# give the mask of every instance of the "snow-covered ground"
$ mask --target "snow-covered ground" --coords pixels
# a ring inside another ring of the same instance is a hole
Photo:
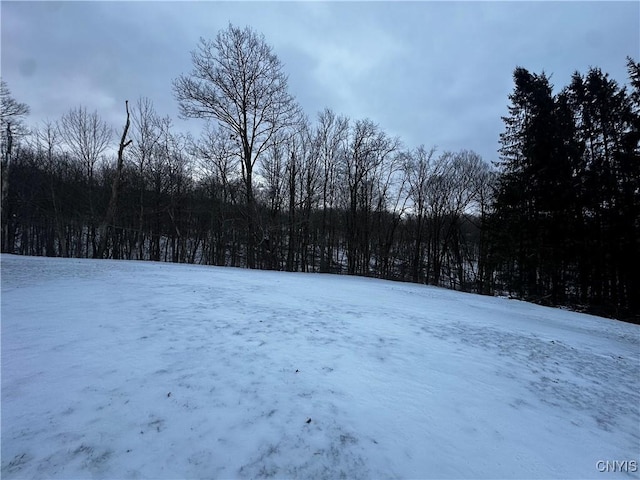
[[[640,326],[514,301],[459,293],[442,289],[363,278],[137,262],[58,259],[1,256],[2,478],[537,478],[640,478],[637,465],[640,451]]]

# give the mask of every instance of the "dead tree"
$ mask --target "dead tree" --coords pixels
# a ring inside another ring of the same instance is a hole
[[[123,156],[125,148],[131,144],[132,140],[126,140],[130,124],[130,117],[128,105],[128,101],[125,101],[126,112],[127,116],[123,133],[120,142],[118,152],[116,172],[112,185],[111,195],[105,218],[100,228],[100,242],[96,258],[103,258],[106,250],[109,233],[114,234],[113,223],[116,215],[119,190],[123,164]]]

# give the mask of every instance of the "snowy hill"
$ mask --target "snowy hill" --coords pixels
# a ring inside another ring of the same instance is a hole
[[[170,264],[2,256],[2,447],[2,478],[640,478],[640,326],[503,299],[464,294],[436,288],[354,277],[256,271]]]

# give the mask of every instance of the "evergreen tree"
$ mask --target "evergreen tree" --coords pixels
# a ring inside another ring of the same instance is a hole
[[[620,160],[623,182],[623,192],[625,209],[623,211],[623,223],[629,227],[629,237],[625,240],[628,248],[629,261],[625,263],[628,276],[629,308],[638,322],[640,315],[640,271],[633,266],[640,264],[640,63],[634,61],[628,56],[627,65],[631,89],[629,97],[629,129],[624,135],[624,152]]]
[[[533,300],[584,305],[594,312],[632,319],[638,311],[639,274],[634,267],[640,259],[640,157],[639,153],[640,69],[637,63],[628,58],[628,66],[632,89],[631,94],[599,69],[591,68],[585,77],[576,71],[569,86],[554,96],[547,76],[532,74],[520,67],[514,71],[514,90],[510,97],[509,115],[504,118],[505,130],[501,137],[501,169],[492,217],[489,222],[493,267],[498,269],[503,287],[521,297]]]
[[[582,150],[582,157],[578,175],[581,187],[580,198],[582,230],[584,234],[578,253],[580,280],[580,301],[588,304],[598,312],[624,315],[634,310],[633,305],[637,290],[637,274],[631,266],[637,261],[638,243],[638,179],[640,175],[638,158],[637,107],[634,112],[633,96],[599,69],[592,67],[584,78],[576,71],[566,92],[570,99],[577,125],[576,136]],[[629,71],[633,86],[633,62],[629,60]]]
[[[500,135],[502,174],[500,178],[494,207],[495,215],[493,222],[499,255],[498,262],[502,264],[503,279],[510,290],[514,290],[520,297],[540,300],[549,298],[553,302],[564,301],[565,294],[566,230],[574,197],[571,136],[573,127],[566,101],[563,96],[558,102],[552,93],[552,86],[544,73],[537,75],[519,67],[514,72],[515,91],[510,95],[509,116],[503,118],[506,131]]]

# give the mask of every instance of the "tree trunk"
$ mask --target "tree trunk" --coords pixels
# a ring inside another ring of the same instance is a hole
[[[127,134],[130,124],[130,118],[128,104],[128,100],[125,103],[127,117],[123,133],[121,139],[118,152],[117,165],[115,177],[113,181],[111,195],[105,218],[100,228],[100,242],[96,257],[103,258],[106,249],[108,233],[112,230],[112,226],[116,213],[120,182],[123,165],[123,157],[124,149],[132,143],[132,140],[126,141]]]

